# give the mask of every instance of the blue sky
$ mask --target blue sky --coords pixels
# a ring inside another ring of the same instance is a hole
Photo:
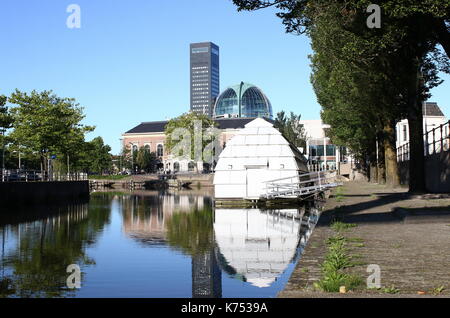
[[[257,12],[238,12],[230,0],[62,0],[2,0],[0,4],[0,61],[1,65],[0,94],[8,95],[16,88],[24,91],[52,89],[59,96],[75,98],[84,107],[86,116],[84,123],[98,127],[87,139],[100,135],[112,148],[114,153],[120,152],[120,135],[143,121],[163,120],[177,116],[189,110],[189,42],[212,41],[221,47],[221,90],[240,81],[250,82],[262,88],[272,102],[275,112],[286,110],[302,114],[303,119],[319,119],[320,109],[310,83],[310,70],[308,56],[311,52],[308,38],[286,34],[281,22],[270,9]],[[443,76],[446,82],[433,90],[431,101],[437,101],[446,115],[450,115],[450,101],[449,76]],[[81,6],[81,29],[66,28],[67,8],[72,2]]]

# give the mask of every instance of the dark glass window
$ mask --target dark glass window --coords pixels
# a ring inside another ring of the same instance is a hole
[[[329,156],[335,156],[336,154],[336,149],[335,145],[327,145],[326,148],[326,155]]]
[[[269,107],[270,103],[261,92],[260,90],[254,87],[250,87],[250,88],[246,90],[242,97],[242,117],[270,117]]]
[[[215,115],[233,114],[237,114],[239,113],[238,104],[238,99],[236,94],[234,90],[230,88],[225,91],[219,98],[216,109],[215,110]]]
[[[163,152],[164,148],[163,150],[163,145],[161,144],[160,143],[157,147],[157,156],[161,157],[163,156]]]

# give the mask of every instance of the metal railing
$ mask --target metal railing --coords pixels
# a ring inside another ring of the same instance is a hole
[[[450,121],[445,123],[428,131],[424,134],[424,155],[426,156],[442,152],[443,151],[448,151],[450,148]],[[397,148],[397,162],[408,161],[410,158],[410,142],[406,143],[407,144],[402,145]]]
[[[341,183],[336,182],[337,171],[333,170],[324,170],[326,171],[311,172],[289,177],[271,180],[265,182],[265,195],[262,196],[269,199],[271,198],[284,197],[298,197],[304,195],[313,194],[341,185]]]
[[[27,182],[50,181],[81,181],[88,180],[88,176],[87,173],[58,173],[56,172],[49,174],[45,172],[33,170],[8,170],[0,170],[0,182]]]

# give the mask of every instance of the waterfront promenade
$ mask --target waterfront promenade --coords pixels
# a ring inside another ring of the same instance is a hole
[[[450,245],[450,195],[409,195],[404,187],[393,189],[386,186],[362,182],[348,182],[340,189],[336,190],[327,202],[320,220],[313,233],[303,254],[283,291],[277,297],[429,297],[450,297],[450,269],[449,265]],[[336,218],[346,223],[355,224],[341,233],[349,239],[348,252],[356,265],[346,270],[361,277],[363,284],[355,290],[344,294],[317,291],[313,284],[321,278],[321,265],[327,252],[326,240],[337,233],[330,225]],[[378,264],[381,269],[381,289],[366,289],[367,264]]]

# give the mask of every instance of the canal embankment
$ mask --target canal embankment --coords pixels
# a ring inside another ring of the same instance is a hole
[[[42,204],[55,203],[69,203],[90,198],[89,197],[89,181],[59,181],[37,182],[0,182],[0,196],[2,206],[13,206]]]
[[[102,188],[114,188],[141,189],[145,188],[152,189],[163,189],[169,187],[179,188],[185,186],[192,188],[204,188],[213,187],[213,182],[214,174],[194,174],[196,173],[188,174],[181,174],[167,175],[150,174],[146,175],[138,175],[128,176],[120,179],[103,177],[101,178],[90,178],[89,180],[91,187],[95,189]]]
[[[448,194],[410,195],[405,188],[396,188],[359,181],[345,183],[342,187],[335,189],[325,205],[319,221],[297,265],[283,291],[279,293],[278,297],[450,297],[450,269],[448,265],[448,255],[450,255],[450,198]],[[357,286],[346,286],[345,293],[327,292],[322,289],[325,282],[339,275],[352,278],[351,282],[358,282]],[[367,288],[367,278],[375,272],[367,272],[370,264],[378,266],[380,270],[380,288]],[[330,272],[330,267],[339,269]]]

